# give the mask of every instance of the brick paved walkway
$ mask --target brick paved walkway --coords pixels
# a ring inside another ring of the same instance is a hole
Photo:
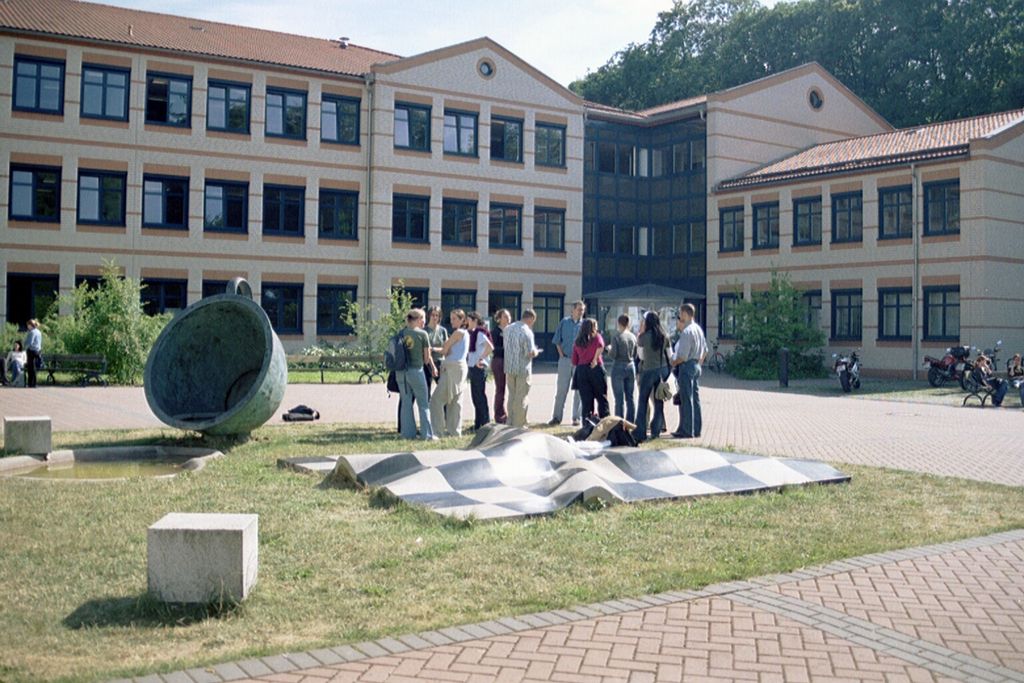
[[[1024,486],[1024,413],[1018,408],[984,409],[848,398],[841,395],[826,397],[735,388],[735,379],[709,376],[709,386],[702,389],[705,423],[703,438],[693,443],[760,454],[889,467]],[[141,388],[44,387],[36,390],[0,389],[0,415],[51,415],[57,431],[161,427],[148,408]],[[390,423],[394,418],[398,399],[387,400],[383,385],[306,385],[289,385],[282,407],[271,423],[281,423],[280,414],[285,408],[303,403],[319,410],[325,423]],[[554,396],[555,374],[536,374],[528,415],[532,424],[548,421]],[[669,429],[674,429],[678,419],[674,410],[669,412]],[[472,412],[466,395],[464,417]]]
[[[712,586],[700,591],[686,591],[609,602],[302,653],[292,653],[137,679],[143,681],[213,682],[235,680],[306,683],[353,681],[762,681],[1024,681],[1024,529],[959,542],[860,557],[787,574]]]

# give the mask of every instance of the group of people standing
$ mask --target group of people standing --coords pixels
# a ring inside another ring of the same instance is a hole
[[[666,428],[664,409],[664,392],[657,391],[660,384],[667,382],[670,375],[675,375],[678,385],[679,426],[672,436],[679,438],[693,438],[701,436],[702,418],[699,395],[699,379],[708,348],[703,331],[695,321],[695,308],[689,303],[679,307],[677,322],[678,336],[674,345],[657,312],[646,311],[636,336],[630,329],[631,320],[626,314],[617,318],[617,333],[607,345],[593,318],[585,318],[586,306],[582,301],[576,301],[570,315],[563,319],[556,330],[553,340],[559,355],[556,395],[550,426],[561,424],[569,391],[575,388],[572,406],[572,424],[577,425],[584,416],[607,417],[610,413],[607,396],[608,374],[604,367],[604,354],[608,353],[612,366],[610,375],[616,415],[636,425],[633,435],[637,442],[658,437]],[[634,399],[639,378],[639,402]]]
[[[657,389],[674,373],[678,384],[679,426],[672,436],[679,438],[700,437],[702,422],[699,392],[700,369],[709,349],[701,327],[694,321],[695,311],[691,303],[680,306],[677,320],[678,336],[674,345],[657,312],[648,311],[640,323],[638,336],[631,333],[629,316],[618,317],[618,333],[607,343],[593,318],[585,318],[586,304],[578,300],[556,329],[553,342],[558,354],[557,388],[550,425],[561,424],[570,391],[572,424],[579,425],[582,417],[607,417],[610,413],[605,354],[613,364],[610,375],[616,415],[637,426],[632,434],[638,443],[667,431],[664,410],[665,392]],[[404,438],[416,438],[417,432],[413,406],[419,406],[419,437],[427,440],[462,435],[462,395],[468,378],[474,413],[474,430],[492,422],[486,391],[488,370],[494,375],[493,422],[525,427],[533,361],[540,353],[532,330],[537,315],[527,308],[516,323],[507,308],[495,312],[493,330],[479,314],[458,309],[450,312],[450,333],[441,323],[441,309],[432,306],[426,313],[421,309],[410,310],[401,334],[409,356],[407,368],[395,373],[401,396],[399,430]],[[639,401],[633,400],[639,383]],[[652,404],[653,418],[647,420]]]
[[[37,384],[37,372],[42,363],[42,336],[38,319],[32,319],[27,322],[28,331],[24,343],[20,341],[15,341],[11,349],[6,355],[0,368],[0,385],[16,385],[20,383],[23,374],[26,388],[35,388]]]

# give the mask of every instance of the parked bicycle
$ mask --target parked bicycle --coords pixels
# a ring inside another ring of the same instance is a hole
[[[718,350],[719,346],[718,341],[715,341],[712,346],[713,351],[707,363],[708,367],[715,372],[718,373],[724,372],[726,367],[726,360],[723,354]]]

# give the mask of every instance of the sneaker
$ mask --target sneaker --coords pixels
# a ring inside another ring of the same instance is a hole
[[[557,426],[561,424],[561,420],[552,418],[547,424],[547,426]]]
[[[572,426],[576,427],[580,426],[581,422],[579,419],[575,419],[573,420],[572,421]]]

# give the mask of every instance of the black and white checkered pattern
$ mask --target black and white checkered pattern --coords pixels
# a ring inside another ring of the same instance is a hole
[[[459,518],[494,519],[551,513],[577,501],[601,500],[629,502],[768,490],[785,485],[847,482],[850,478],[825,463],[727,453],[692,447],[649,450],[634,448],[608,448],[593,456],[579,457],[572,445],[549,434],[496,425],[483,428],[467,449],[343,456],[335,458],[292,459],[289,466],[322,471],[333,469],[338,478],[371,487],[381,487],[407,503],[429,507],[438,513]]]

